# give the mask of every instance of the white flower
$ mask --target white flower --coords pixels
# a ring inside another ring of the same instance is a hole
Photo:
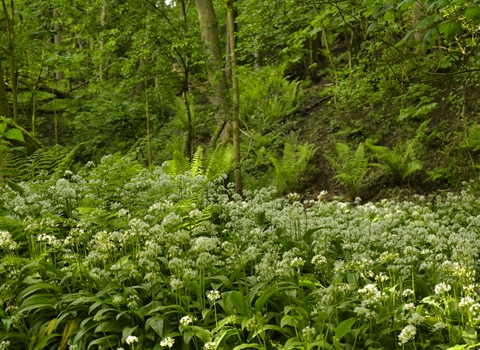
[[[208,342],[204,344],[204,349],[207,350],[212,350],[216,348],[216,343],[214,342]]]
[[[162,339],[160,343],[161,346],[164,347],[172,348],[175,342],[175,339],[171,337],[167,337],[163,339]]]
[[[0,231],[0,249],[4,249],[15,250],[17,246],[17,244],[13,239],[11,235],[8,231]]]
[[[292,267],[301,267],[305,264],[305,260],[304,259],[299,257],[296,257],[292,259],[291,264]]]
[[[312,339],[316,333],[316,330],[313,328],[309,326],[306,327],[302,329],[302,334],[305,338]]]
[[[474,299],[471,299],[473,298],[467,296],[467,297],[461,299],[458,305],[460,307],[469,307],[475,303]]]
[[[398,337],[399,339],[399,343],[397,343],[401,346],[405,344],[409,341],[414,339],[417,331],[416,332],[416,327],[412,325],[407,325],[401,332]]]
[[[138,337],[130,335],[130,337],[129,335],[126,339],[126,343],[130,345],[135,342],[138,342]]]
[[[217,290],[212,290],[207,293],[207,299],[212,302],[221,298],[220,292]]]
[[[408,320],[408,323],[411,325],[417,325],[421,324],[424,320],[424,317],[416,312],[414,312],[410,317]]]
[[[408,297],[410,295],[414,295],[414,291],[411,289],[405,289],[402,293],[403,297]]]
[[[435,286],[434,290],[435,294],[442,294],[447,292],[451,290],[451,286],[443,282]]]
[[[406,311],[410,310],[415,308],[415,307],[414,303],[407,303],[403,306],[403,310]]]
[[[447,327],[448,326],[444,323],[442,322],[438,322],[436,323],[435,323],[433,327],[435,332],[436,331],[441,330]]]
[[[180,320],[180,324],[184,326],[186,326],[190,324],[192,324],[195,319],[195,318],[191,317],[193,316],[188,315],[183,317]]]

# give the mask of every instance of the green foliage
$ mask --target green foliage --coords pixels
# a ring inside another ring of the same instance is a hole
[[[275,346],[300,349],[384,348],[393,349],[421,347],[470,348],[480,341],[475,331],[480,325],[477,314],[480,297],[475,291],[475,273],[478,264],[478,235],[476,221],[479,216],[478,184],[465,188],[461,195],[438,195],[434,203],[427,202],[423,196],[415,196],[408,202],[388,201],[358,205],[334,201],[310,200],[308,205],[276,197],[270,189],[247,192],[244,198],[236,194],[233,186],[225,187],[202,176],[168,175],[160,167],[142,168],[134,159],[117,155],[103,157],[98,166],[92,163],[76,172],[22,183],[24,194],[5,186],[0,193],[0,202],[4,203],[0,216],[0,304],[0,346],[11,350],[77,347],[83,349],[127,347],[136,349],[185,348],[266,349]],[[69,215],[65,210],[67,202],[72,207]]]
[[[205,174],[206,178],[213,179],[228,173],[233,167],[233,151],[232,146],[226,146],[218,145],[213,152],[210,153],[207,158],[207,162],[204,162],[204,152],[203,148],[199,146],[196,151],[191,160],[189,160],[181,151],[175,151],[173,154],[173,159],[165,163],[162,168],[165,173],[174,177],[184,174],[188,174],[193,177]]]
[[[369,169],[368,159],[365,153],[363,143],[359,144],[356,151],[352,152],[347,144],[343,143],[336,143],[336,157],[331,157],[326,155],[326,157],[333,166],[336,172],[335,178],[346,188],[349,198],[353,201],[360,188],[361,182],[362,182]]]
[[[270,67],[266,67],[254,73],[244,70],[240,74],[241,85],[242,84],[240,101],[241,105],[241,115],[246,120],[250,120],[254,125],[265,126],[277,121],[294,112],[299,106],[303,96],[302,82],[298,81],[288,81],[284,76],[284,68],[280,67],[274,68]]]
[[[0,117],[0,183],[3,182],[3,174],[11,175],[15,173],[12,165],[9,161],[9,157],[13,152],[18,151],[23,151],[26,149],[22,146],[16,146],[12,145],[12,141],[24,142],[24,138],[22,132],[18,129],[13,126],[12,120],[4,117]]]
[[[309,162],[312,158],[316,150],[313,144],[305,143],[302,145],[293,145],[287,141],[284,146],[282,157],[277,157],[271,153],[269,156],[270,160],[274,166],[275,170],[275,184],[280,194],[286,191],[290,193],[297,188],[301,176],[305,171]]]
[[[24,181],[36,179],[43,179],[48,178],[51,174],[55,172],[63,174],[63,171],[70,169],[73,164],[76,151],[78,147],[71,148],[67,148],[57,145],[49,149],[40,149],[36,151],[31,155],[27,157],[13,154],[9,158],[9,163],[11,167],[15,169],[15,176],[12,178],[16,181]]]
[[[208,156],[207,154],[208,163],[206,167],[205,174],[209,179],[213,179],[219,176],[224,174],[228,174],[233,168],[234,163],[233,160],[233,146],[231,145],[221,146],[223,145],[218,145]]]
[[[418,156],[422,145],[420,141],[424,134],[430,120],[427,120],[419,127],[414,138],[406,142],[402,140],[398,140],[393,150],[387,147],[374,145],[368,142],[367,143],[368,148],[372,151],[380,163],[381,164],[371,164],[389,171],[393,178],[394,183],[398,185],[402,184],[411,174],[422,169],[422,162],[416,159]]]

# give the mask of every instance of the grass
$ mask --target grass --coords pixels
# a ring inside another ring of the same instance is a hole
[[[132,159],[113,155],[76,173],[67,171],[44,180],[21,183],[22,190],[3,187],[0,193],[0,285],[0,349],[275,349],[440,349],[473,347],[479,342],[477,331],[480,320],[480,306],[477,283],[480,214],[476,183],[467,184],[461,195],[447,194],[431,203],[419,196],[408,202],[385,201],[363,205],[318,199],[300,203],[294,194],[280,199],[270,188],[248,193],[243,198],[235,194],[234,188],[222,185],[223,179],[213,181],[190,173],[173,176],[166,174],[161,167],[145,170]]]

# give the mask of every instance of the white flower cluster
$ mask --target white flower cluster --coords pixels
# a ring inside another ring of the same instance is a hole
[[[445,282],[441,282],[443,283],[437,284],[434,288],[435,295],[436,294],[441,294],[448,293],[451,289],[452,288],[451,285],[445,283]]]
[[[171,337],[165,337],[167,338],[163,338],[160,342],[160,346],[165,347],[172,348],[175,342],[175,339]]]
[[[214,302],[219,299],[221,298],[220,292],[217,290],[212,290],[208,292],[207,293],[207,299],[212,302]]]
[[[126,338],[126,342],[129,346],[130,345],[134,343],[138,342],[138,337],[131,335]]]
[[[11,236],[10,232],[6,231],[0,231],[0,249],[7,250],[15,250],[17,247],[17,242],[13,240],[12,236]]]
[[[216,343],[212,341],[213,342],[208,342],[204,344],[204,349],[207,350],[212,350],[216,349]]]
[[[416,327],[412,325],[408,325],[404,327],[398,337],[399,340],[398,345],[402,346],[408,342],[414,339],[417,332]]]
[[[180,319],[180,324],[184,326],[186,326],[192,324],[196,319],[197,318],[190,316],[192,315],[186,315]]]

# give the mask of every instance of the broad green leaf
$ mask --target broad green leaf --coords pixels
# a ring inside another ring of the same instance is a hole
[[[299,341],[297,337],[293,337],[293,338],[288,339],[284,346],[283,350],[296,349],[304,349],[305,342],[303,342]]]
[[[61,293],[62,289],[59,287],[55,285],[49,284],[51,283],[42,282],[38,282],[26,288],[20,293],[18,295],[18,300],[20,300],[25,297],[37,291],[52,290]]]
[[[122,340],[126,340],[138,327],[138,325],[134,327],[128,326],[124,327],[123,331],[122,332]]]
[[[339,339],[339,340],[343,338],[350,330],[353,325],[357,320],[356,318],[351,318],[341,322],[336,328],[335,333],[335,337]]]
[[[164,327],[164,323],[165,317],[161,316],[155,316],[148,319],[145,324],[145,329],[147,330],[151,327],[161,338],[163,335]]]
[[[117,335],[112,334],[95,340],[89,343],[87,350],[94,346],[98,346],[98,348],[102,347],[103,348],[110,348],[115,347],[118,343],[119,340]]]
[[[25,192],[22,186],[19,185],[12,181],[8,180],[6,180],[7,185],[14,191],[18,193],[22,196],[24,196]]]
[[[200,339],[205,343],[211,341],[211,336],[210,332],[206,329],[198,326],[192,326],[191,329],[193,330],[193,334]]]
[[[42,350],[46,348],[48,348],[48,344],[55,338],[60,337],[61,335],[57,333],[52,333],[54,334],[50,334],[45,337],[42,337],[38,344],[37,343],[34,349],[35,350]]]
[[[247,304],[244,295],[239,291],[232,291],[229,296],[229,300],[241,315],[246,316],[251,316],[252,311],[248,305]]]
[[[456,36],[460,36],[463,34],[463,30],[461,26],[456,22],[451,20],[446,20],[439,25],[439,29],[440,33],[444,35],[446,42],[450,42],[454,40]]]
[[[22,303],[18,310],[18,312],[24,312],[24,313],[31,310],[35,310],[35,312],[36,312],[43,309],[53,309],[57,301],[48,297],[47,297],[43,294],[41,295],[35,295],[29,298]]]
[[[465,17],[470,20],[476,22],[480,22],[480,6],[478,5],[471,5],[473,6],[469,6],[465,13]]]
[[[22,133],[20,130],[16,129],[8,129],[3,135],[5,138],[19,141],[24,142],[24,138]]]

